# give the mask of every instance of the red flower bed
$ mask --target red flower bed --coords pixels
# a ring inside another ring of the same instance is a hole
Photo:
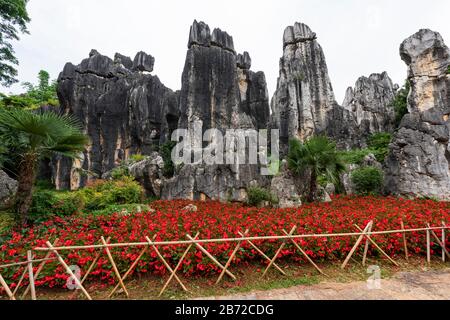
[[[66,219],[55,219],[29,230],[24,234],[15,233],[0,246],[0,264],[26,260],[26,250],[39,246],[44,247],[47,240],[53,242],[55,238],[60,238],[60,245],[68,246],[98,244],[101,236],[111,237],[111,243],[138,242],[145,242],[145,236],[157,236],[156,240],[185,240],[187,234],[193,236],[199,231],[201,239],[239,237],[239,233],[248,228],[250,236],[282,235],[282,229],[290,230],[295,224],[298,228],[296,234],[348,233],[357,231],[353,225],[357,224],[363,228],[370,220],[374,220],[374,231],[400,229],[400,222],[403,218],[406,228],[423,228],[428,223],[435,226],[440,226],[442,221],[450,222],[450,203],[427,200],[407,200],[390,197],[386,198],[368,197],[335,197],[332,203],[306,205],[299,209],[255,209],[236,204],[223,204],[216,202],[195,202],[199,212],[186,212],[181,209],[192,202],[186,201],[158,201],[151,205],[157,212],[135,214],[131,216],[121,216],[117,214],[99,217],[73,217]],[[349,252],[355,241],[354,237],[301,239],[299,243],[315,261],[341,259]],[[184,261],[181,272],[191,275],[195,274],[218,273],[218,268],[201,252],[192,250]],[[57,262],[49,262],[36,282],[36,286],[63,287],[68,276]],[[403,255],[402,234],[374,235],[375,241],[390,255]],[[158,259],[156,253],[149,249],[137,266],[135,273],[165,273],[166,269]],[[111,251],[122,275],[137,257],[142,248],[116,248]],[[97,253],[93,250],[62,252],[69,265],[77,265],[83,270],[87,269]],[[99,280],[103,283],[115,283],[115,278],[105,253],[91,273],[91,280]],[[407,235],[410,254],[422,254],[426,251],[425,232],[414,232]],[[204,247],[220,261],[225,263],[236,243],[205,244]],[[159,249],[171,265],[176,265],[186,246],[164,246]],[[262,260],[258,253],[245,243],[237,255],[236,264],[246,264],[255,259]],[[15,268],[1,270],[2,274],[14,288],[23,271]],[[293,245],[288,244],[281,253],[280,258],[297,262],[302,259]],[[275,241],[254,242],[269,256],[273,256],[281,242]],[[434,254],[440,253],[439,246],[433,242]],[[378,254],[373,248],[370,254]],[[43,257],[44,253],[39,253],[38,257]]]

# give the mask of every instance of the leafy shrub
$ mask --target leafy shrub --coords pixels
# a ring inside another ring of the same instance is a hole
[[[404,85],[398,92],[393,102],[392,101],[392,106],[394,107],[396,115],[396,125],[399,126],[404,116],[409,113],[408,109],[407,104],[408,106],[407,100],[410,90],[410,84],[408,80],[407,80]]]
[[[263,204],[265,202],[269,202],[270,204],[274,204],[279,201],[268,191],[262,188],[258,187],[252,187],[247,190],[248,198],[247,204],[250,206],[259,206]]]
[[[159,151],[161,156],[162,157],[164,162],[163,175],[168,178],[170,178],[174,176],[175,172],[175,164],[173,163],[171,154],[173,149],[176,145],[177,143],[173,141],[170,141],[164,144],[163,144],[159,147]]]
[[[135,154],[131,156],[129,160],[133,163],[141,162],[141,161],[145,160],[146,157],[144,155],[140,154]]]
[[[98,210],[90,212],[89,215],[98,216],[108,216],[115,213],[121,213],[125,211],[129,214],[137,213],[146,212],[150,211],[150,207],[148,205],[142,204],[127,204],[123,205],[110,205],[101,210]]]
[[[108,205],[114,205],[139,203],[142,201],[144,193],[143,187],[131,177],[123,177],[119,180],[105,181],[97,181],[89,186],[79,191],[84,197],[86,205],[86,209],[91,210],[98,210],[105,209]]]
[[[36,189],[33,195],[32,204],[30,211],[31,220],[35,223],[42,222],[54,216],[64,217],[65,216],[69,216],[79,212],[84,209],[85,200],[81,194],[76,192],[60,192],[48,190]]]
[[[373,167],[362,167],[352,172],[351,177],[352,183],[355,185],[356,193],[360,195],[379,194],[381,190],[383,183],[383,174],[381,170],[377,168]]]
[[[119,180],[129,176],[130,175],[129,172],[128,167],[124,165],[122,165],[120,166],[115,168],[111,171],[111,175],[112,179],[117,180]]]
[[[358,164],[356,165],[362,164],[363,161],[366,156],[372,153],[372,151],[368,149],[353,149],[355,150],[345,151],[340,151],[339,153],[342,160],[343,161],[348,164]]]
[[[371,136],[368,141],[368,145],[369,149],[375,156],[380,163],[384,162],[387,155],[388,155],[389,149],[389,144],[391,143],[392,139],[392,135],[389,133],[378,133]]]

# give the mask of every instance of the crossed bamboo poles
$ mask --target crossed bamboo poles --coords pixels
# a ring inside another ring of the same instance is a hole
[[[321,235],[294,235],[297,226],[293,227],[289,233],[283,229],[284,236],[276,237],[248,237],[249,229],[243,233],[239,232],[241,238],[231,239],[205,240],[198,240],[199,232],[193,237],[187,234],[187,241],[180,241],[171,243],[188,245],[175,268],[172,268],[158,249],[162,242],[155,242],[157,235],[152,238],[146,237],[146,243],[138,256],[122,277],[113,258],[110,248],[118,246],[110,243],[110,237],[106,239],[102,236],[99,245],[88,246],[90,248],[99,249],[94,259],[81,280],[76,276],[61,256],[58,251],[65,249],[87,249],[87,247],[58,247],[58,238],[52,243],[46,242],[47,248],[36,248],[37,251],[48,251],[43,259],[35,260],[31,250],[27,252],[27,262],[0,266],[1,268],[18,265],[27,265],[14,291],[9,288],[6,282],[0,274],[0,283],[11,300],[14,300],[18,290],[27,273],[29,277],[29,283],[22,295],[22,300],[31,291],[32,300],[36,300],[34,281],[39,275],[47,262],[57,260],[65,269],[78,288],[88,299],[93,300],[83,285],[103,253],[106,253],[118,282],[107,298],[111,298],[120,289],[129,298],[129,293],[124,282],[132,273],[146,251],[153,249],[170,274],[158,296],[163,294],[174,278],[184,291],[188,292],[188,290],[177,274],[184,260],[194,246],[203,253],[222,270],[215,284],[220,283],[225,274],[234,280],[238,278],[229,270],[230,266],[243,243],[246,242],[265,259],[269,262],[262,276],[266,276],[271,267],[275,267],[282,275],[286,274],[276,261],[289,240],[296,248],[317,271],[323,275],[327,276],[314,262],[300,245],[296,242],[299,238],[341,236],[359,236],[342,265],[342,270],[346,267],[354,254],[365,238],[365,242],[362,265],[366,264],[369,245],[373,246],[394,265],[399,266],[373,239],[371,235],[399,233],[403,234],[405,256],[408,260],[408,253],[406,237],[406,232],[421,231],[426,231],[427,237],[427,262],[431,263],[431,235],[435,239],[442,249],[442,260],[450,259],[450,255],[445,246],[445,230],[449,228],[443,221],[441,227],[431,227],[428,223],[426,228],[405,230],[403,222],[401,220],[401,230],[378,232],[372,232],[373,221],[370,221],[363,230],[358,225],[354,226],[360,233]],[[226,242],[226,240],[237,243],[225,265],[221,264],[215,257],[204,248],[203,243],[220,242]],[[253,241],[267,238],[282,240],[283,242],[272,258],[266,255]],[[33,262],[40,262],[37,272],[33,272]],[[440,240],[434,230],[442,230],[442,236]],[[128,244],[128,246],[135,246],[138,244]],[[127,244],[120,244],[121,248]]]

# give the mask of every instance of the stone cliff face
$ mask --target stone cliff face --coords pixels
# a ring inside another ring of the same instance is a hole
[[[323,51],[317,40],[316,34],[307,26],[301,23],[286,28],[283,39],[283,56],[280,60],[280,72],[276,91],[272,101],[272,110],[274,126],[281,130],[280,135],[282,144],[286,147],[290,138],[296,137],[303,141],[314,135],[325,133],[327,126],[327,114],[337,105],[328,73],[328,69]]]
[[[209,27],[205,23],[195,21],[191,28],[185,65],[182,77],[182,87],[180,95],[180,113],[179,128],[186,129],[192,133],[196,125],[201,126],[204,133],[208,129],[218,129],[224,136],[227,129],[252,129],[267,128],[270,115],[266,81],[263,72],[254,73],[250,71],[251,61],[248,53],[236,55],[232,37],[220,29],[216,29],[211,33]],[[246,195],[245,189],[253,182],[263,180],[256,165],[202,165],[185,165],[174,178],[163,185],[162,197],[168,199],[184,198],[191,199],[242,200]]]
[[[403,42],[400,49],[401,57],[408,66],[408,78],[411,84],[411,89],[408,99],[408,108],[410,113],[404,117],[390,147],[390,152],[386,166],[386,188],[387,192],[405,196],[424,196],[450,200],[450,151],[449,146],[450,78],[446,71],[450,63],[450,51],[439,34],[430,30],[423,29]]]
[[[58,189],[75,189],[85,185],[89,179],[101,176],[112,169],[134,153],[150,154],[161,142],[166,140],[170,130],[178,120],[178,95],[163,85],[157,77],[148,73],[153,70],[154,58],[142,52],[138,53],[133,61],[129,58],[116,53],[115,61],[93,50],[88,58],[82,61],[80,65],[76,66],[70,63],[66,64],[58,80],[58,95],[60,100],[62,112],[72,114],[79,120],[90,139],[90,143],[80,160],[54,159],[54,181]]]
[[[395,109],[391,106],[399,86],[395,86],[385,71],[381,74],[373,74],[368,77],[362,77],[358,79],[354,88],[348,88],[346,94],[345,99],[343,103],[343,107],[351,112],[354,116],[361,134],[363,138],[375,133],[384,132],[393,132],[395,129]]]
[[[284,193],[289,193],[287,199],[280,199],[282,205],[300,205],[301,182],[296,181],[297,187],[293,191],[291,176],[286,172],[274,179],[260,175],[261,165],[213,165],[199,164],[177,167],[174,178],[163,178],[163,160],[156,152],[161,144],[171,140],[171,133],[176,129],[187,129],[190,135],[198,125],[204,132],[209,129],[218,129],[224,136],[227,129],[280,129],[281,154],[287,154],[289,140],[295,137],[303,141],[315,135],[324,134],[335,140],[341,149],[365,147],[367,137],[377,132],[393,132],[395,116],[392,102],[398,89],[385,72],[358,79],[354,88],[349,88],[342,106],[336,103],[323,51],[314,32],[306,24],[298,23],[286,29],[283,38],[283,56],[280,60],[280,72],[276,91],[270,105],[264,73],[251,71],[252,60],[248,52],[236,54],[232,36],[219,29],[211,30],[206,23],[194,21],[190,31],[181,89],[178,93],[167,88],[152,74],[155,58],[140,51],[134,59],[116,53],[113,60],[93,50],[89,57],[76,66],[68,62],[58,80],[58,91],[62,112],[72,114],[79,119],[91,141],[80,160],[53,159],[52,166],[54,180],[58,189],[76,189],[96,177],[107,177],[108,172],[133,154],[149,155],[146,160],[134,166],[131,171],[146,188],[149,195],[157,195],[164,199],[207,199],[244,201],[250,186],[271,187],[281,198]],[[450,54],[440,35],[429,30],[422,30],[402,43],[401,56],[408,66],[408,77],[412,87],[408,103],[410,114],[406,115],[394,137],[386,167],[386,190],[393,194],[428,196],[450,199],[450,151],[449,147],[450,83],[447,69],[450,64]],[[239,148],[236,141],[226,149],[235,150]],[[245,147],[247,161],[250,151]],[[208,142],[199,141],[204,148]]]

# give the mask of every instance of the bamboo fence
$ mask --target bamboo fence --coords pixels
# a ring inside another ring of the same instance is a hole
[[[358,225],[354,226],[359,232],[323,234],[303,234],[295,235],[296,225],[289,232],[282,230],[284,235],[276,236],[262,236],[250,237],[248,228],[244,233],[239,232],[240,238],[199,239],[199,232],[194,236],[186,235],[187,240],[171,241],[155,241],[156,235],[152,238],[146,237],[146,242],[124,243],[110,243],[110,238],[101,237],[99,244],[79,246],[58,246],[58,238],[51,244],[48,240],[45,247],[38,247],[28,251],[26,261],[0,265],[0,271],[5,268],[16,267],[24,267],[23,273],[13,292],[0,273],[0,283],[10,300],[16,300],[20,286],[28,274],[28,285],[19,299],[25,299],[29,292],[32,300],[37,300],[35,282],[47,262],[56,260],[62,265],[73,281],[77,290],[81,291],[88,300],[93,299],[83,285],[88,276],[95,266],[102,254],[106,253],[118,282],[107,298],[111,298],[121,288],[121,292],[130,297],[125,281],[130,275],[147,250],[153,250],[170,274],[159,294],[160,297],[174,279],[185,292],[189,291],[177,274],[184,260],[194,246],[205,255],[222,270],[215,284],[219,284],[225,275],[234,280],[238,279],[229,269],[236,255],[243,243],[247,243],[269,263],[261,276],[265,277],[272,267],[276,268],[281,274],[286,275],[282,268],[275,263],[277,259],[289,240],[306,260],[321,274],[327,276],[295,240],[311,238],[358,237],[357,240],[341,266],[344,270],[360,245],[364,242],[364,250],[362,264],[366,264],[369,245],[373,245],[377,250],[395,266],[399,266],[398,262],[391,258],[372,238],[377,235],[402,234],[405,257],[408,261],[407,233],[416,232],[426,232],[426,240],[427,263],[431,264],[431,239],[433,238],[442,249],[442,261],[450,260],[450,254],[446,247],[446,230],[450,228],[446,223],[442,222],[442,226],[431,227],[428,223],[425,228],[406,229],[402,220],[401,229],[384,231],[373,231],[373,221],[370,221],[362,230]],[[74,273],[62,257],[61,251],[98,250],[91,264],[82,278]],[[120,274],[110,248],[141,247],[141,252],[124,274]],[[203,245],[212,243],[237,243],[225,265],[218,261]],[[176,266],[172,268],[157,247],[168,246],[188,246]],[[280,247],[272,258],[267,255],[253,242],[270,240],[281,241]],[[44,259],[35,259],[34,252],[46,252]],[[440,239],[436,233],[437,230],[441,230],[443,235]],[[39,263],[38,269],[34,272],[33,264]]]

